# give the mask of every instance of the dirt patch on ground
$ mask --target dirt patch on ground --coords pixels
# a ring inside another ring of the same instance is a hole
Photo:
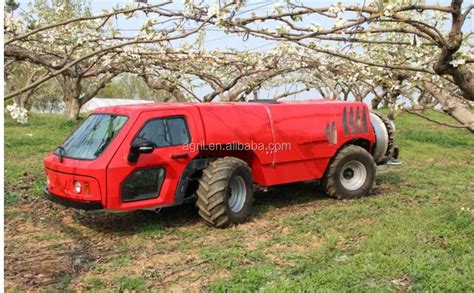
[[[188,290],[204,290],[212,281],[229,277],[229,270],[219,266],[219,261],[203,258],[202,249],[207,249],[212,253],[222,245],[241,243],[242,253],[261,252],[271,259],[275,259],[276,266],[280,262],[278,255],[291,251],[300,251],[320,243],[320,239],[308,237],[303,243],[281,244],[270,242],[277,236],[289,236],[292,232],[292,228],[282,223],[281,219],[296,212],[303,213],[322,208],[319,193],[312,187],[305,186],[302,190],[311,189],[311,193],[296,198],[292,195],[285,195],[281,192],[301,193],[301,185],[297,187],[257,194],[256,211],[246,223],[224,230],[207,227],[199,218],[194,205],[189,205],[167,209],[158,215],[147,212],[139,212],[119,214],[99,212],[88,213],[64,208],[53,204],[42,198],[29,198],[25,196],[17,203],[6,207],[5,230],[5,288],[24,290],[51,288],[57,290],[69,288],[81,290],[118,288],[117,281],[129,277],[145,280],[140,288],[177,291]]]

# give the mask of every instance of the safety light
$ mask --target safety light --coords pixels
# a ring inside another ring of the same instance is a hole
[[[90,194],[90,188],[89,183],[86,182],[84,185],[85,192],[86,194]]]
[[[81,193],[82,189],[82,186],[80,182],[76,181],[74,184],[75,189],[76,193],[79,193],[77,194]]]

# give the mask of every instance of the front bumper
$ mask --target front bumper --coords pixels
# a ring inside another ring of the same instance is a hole
[[[78,200],[74,200],[58,196],[55,195],[49,192],[48,188],[44,188],[44,193],[47,199],[48,199],[53,202],[60,204],[64,206],[77,209],[88,210],[99,210],[104,208],[101,202],[93,201]]]

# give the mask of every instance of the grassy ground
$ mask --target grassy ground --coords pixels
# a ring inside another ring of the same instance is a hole
[[[474,136],[466,131],[439,127],[413,116],[406,115],[397,120],[398,140],[404,165],[379,174],[373,196],[357,200],[337,201],[325,197],[314,184],[296,184],[257,194],[252,216],[247,223],[225,230],[210,229],[199,218],[193,205],[165,209],[159,214],[137,212],[124,214],[90,213],[76,211],[51,204],[40,196],[44,182],[41,158],[63,139],[75,125],[55,116],[33,116],[29,126],[20,126],[7,119],[5,126],[5,288],[9,291],[40,289],[62,290],[67,289],[100,291],[105,290],[164,290],[253,291],[258,289],[268,291],[334,290],[367,291],[474,291]],[[448,119],[439,114],[430,113],[438,119]]]

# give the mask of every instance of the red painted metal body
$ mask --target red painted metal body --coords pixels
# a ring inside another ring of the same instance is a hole
[[[115,114],[128,116],[128,120],[103,153],[96,160],[81,160],[64,158],[61,163],[57,155],[51,153],[44,160],[45,170],[49,180],[48,190],[54,196],[70,200],[100,202],[104,208],[114,210],[129,210],[174,205],[177,185],[187,165],[196,157],[211,156],[236,156],[247,162],[251,168],[254,182],[262,186],[268,186],[322,178],[331,159],[342,146],[355,140],[364,143],[370,152],[375,141],[374,132],[370,123],[369,110],[365,104],[357,102],[343,102],[323,100],[280,103],[207,103],[146,104],[100,108],[94,114]],[[191,144],[156,148],[151,154],[142,154],[136,164],[130,164],[127,159],[132,142],[145,123],[151,119],[177,116],[185,118],[191,140]],[[147,168],[157,166],[164,168],[166,174],[159,195],[155,198],[123,203],[120,195],[122,183],[134,170]],[[77,194],[74,190],[75,180],[88,185],[88,192]],[[177,159],[171,156],[188,154]]]

